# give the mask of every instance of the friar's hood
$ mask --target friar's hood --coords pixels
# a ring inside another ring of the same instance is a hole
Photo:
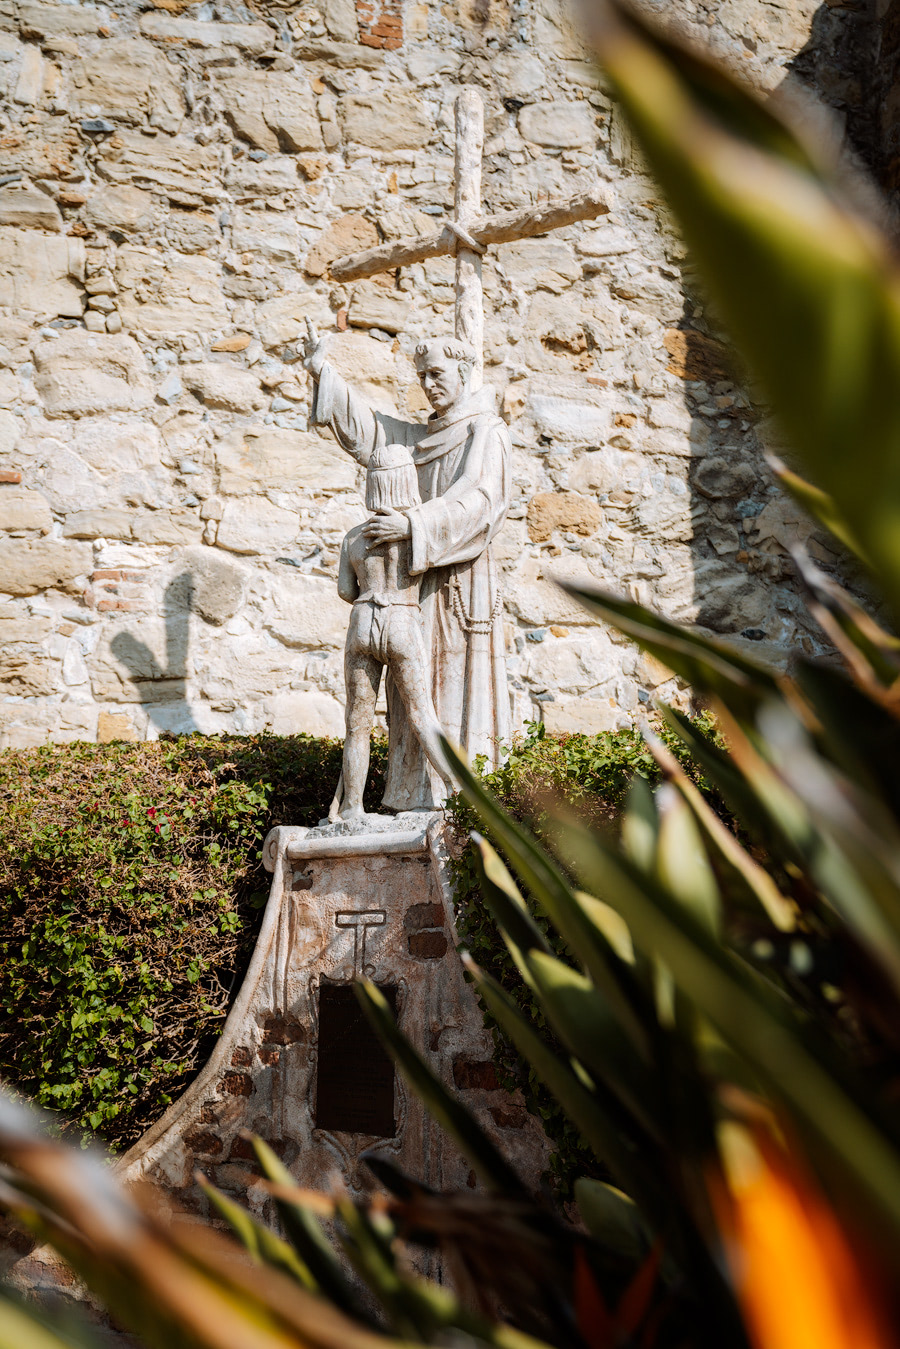
[[[425,433],[415,444],[413,452],[414,462],[419,465],[446,454],[457,448],[468,436],[473,428],[473,423],[481,418],[488,417],[499,420],[496,413],[496,390],[490,386],[484,386],[461,400],[447,413],[439,416],[434,412],[429,418],[424,429]]]

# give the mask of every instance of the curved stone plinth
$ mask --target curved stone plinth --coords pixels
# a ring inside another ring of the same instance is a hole
[[[265,840],[264,859],[272,874],[271,891],[254,957],[215,1051],[197,1079],[118,1164],[125,1179],[151,1178],[192,1209],[206,1205],[192,1178],[196,1169],[261,1213],[267,1199],[257,1180],[246,1131],[260,1134],[279,1153],[301,1186],[330,1188],[337,1174],[355,1194],[368,1187],[371,1178],[359,1158],[367,1150],[383,1154],[418,1178],[440,1189],[468,1184],[469,1168],[384,1057],[351,995],[355,978],[372,978],[395,1004],[400,1027],[446,1082],[462,1093],[500,1144],[534,1181],[545,1162],[545,1144],[536,1123],[495,1082],[489,1037],[457,956],[441,814],[412,813],[307,829],[279,826]]]

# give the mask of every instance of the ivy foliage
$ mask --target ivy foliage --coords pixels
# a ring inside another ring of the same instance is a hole
[[[484,762],[478,763],[486,788],[539,839],[551,842],[554,830],[552,808],[570,807],[596,829],[615,831],[636,776],[656,786],[661,774],[640,733],[631,729],[588,735],[546,736],[544,724],[533,722],[498,770],[484,774]],[[456,833],[451,862],[460,942],[482,968],[506,989],[547,1041],[558,1044],[540,1003],[521,980],[500,931],[481,899],[474,849],[468,841],[472,829],[484,833],[484,823],[459,794],[448,801],[448,818]],[[495,1066],[499,1082],[510,1091],[519,1089],[529,1111],[539,1117],[552,1144],[549,1179],[565,1198],[571,1196],[574,1183],[581,1176],[609,1179],[574,1124],[486,1011],[483,1022],[493,1030]],[[662,723],[654,728],[719,814],[725,812],[721,802],[688,755],[682,742]],[[548,942],[562,959],[571,959],[572,955],[539,910],[531,913]],[[703,713],[692,721],[697,732],[708,739],[719,740],[714,721]],[[498,839],[488,839],[502,853]]]
[[[277,823],[314,825],[323,815],[340,771],[341,742],[305,736],[207,737],[192,735],[139,744],[53,746],[0,754],[0,1078],[54,1113],[66,1132],[99,1133],[112,1148],[126,1148],[158,1117],[207,1057],[251,956],[270,882],[261,861],[264,836]],[[384,786],[385,742],[374,743],[367,808],[375,809]]]

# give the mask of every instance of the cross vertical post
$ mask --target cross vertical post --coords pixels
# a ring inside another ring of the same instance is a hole
[[[481,210],[482,155],[484,136],[484,111],[482,99],[475,89],[465,89],[458,95],[455,106],[455,165],[454,214],[455,222],[467,231],[479,218]],[[480,253],[460,243],[456,257],[455,286],[455,336],[472,346],[476,354],[476,365],[473,372],[472,387],[479,388],[482,382],[484,321],[482,275],[482,261]]]

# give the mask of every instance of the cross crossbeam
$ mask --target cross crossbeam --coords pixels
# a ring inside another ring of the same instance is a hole
[[[481,97],[475,89],[464,89],[457,98],[455,114],[455,157],[454,218],[434,233],[411,239],[392,241],[365,251],[336,259],[329,268],[334,281],[349,282],[438,256],[454,255],[456,259],[455,334],[471,346],[477,356],[472,387],[480,386],[484,327],[481,255],[489,245],[532,237],[610,212],[608,196],[601,190],[593,190],[559,201],[550,201],[520,210],[480,217],[484,111]]]
[[[536,236],[584,220],[607,214],[611,208],[606,195],[598,191],[591,191],[558,201],[551,201],[516,211],[500,213],[478,219],[469,226],[467,232],[482,247]],[[460,245],[460,240],[450,227],[444,226],[441,230],[414,238],[389,242],[355,254],[342,256],[331,264],[330,273],[335,281],[345,282],[366,278],[381,272],[436,257],[454,254]]]

